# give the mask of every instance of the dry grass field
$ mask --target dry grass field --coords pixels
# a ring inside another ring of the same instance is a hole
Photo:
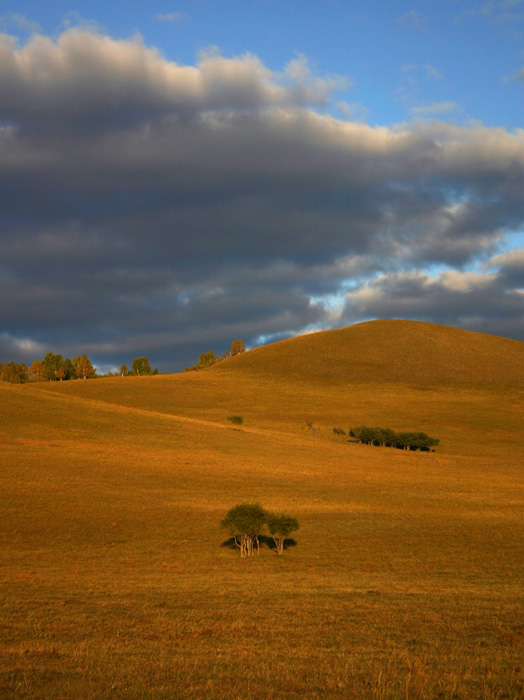
[[[168,376],[119,378],[14,386],[0,383],[1,538],[0,543],[0,699],[234,700],[358,698],[397,699],[522,699],[524,695],[524,343],[427,324],[385,320],[298,338],[248,352],[204,371]],[[243,560],[222,544],[227,537],[219,527],[220,520],[235,503],[259,500],[265,507],[297,515],[301,526],[282,558],[265,546],[258,557]],[[363,424],[425,432],[442,440],[435,453],[409,452],[333,440],[332,428]],[[231,414],[244,416],[240,429],[227,420]],[[302,428],[308,420],[320,429],[314,436]]]

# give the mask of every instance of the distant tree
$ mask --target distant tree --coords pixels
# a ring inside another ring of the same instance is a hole
[[[358,442],[368,444],[381,444],[383,439],[382,432],[380,428],[365,426],[360,426],[355,428],[351,428],[349,432],[351,437],[352,437]]]
[[[243,503],[236,506],[229,511],[221,522],[221,528],[226,529],[234,539],[236,545],[240,551],[241,558],[252,556],[256,545],[257,555],[259,552],[259,538],[266,521],[266,512],[259,503]]]
[[[333,427],[333,432],[336,438],[341,438],[345,436],[346,435],[345,431],[341,428],[337,427]]]
[[[314,425],[313,421],[306,421],[304,426],[302,426],[302,431],[314,436],[318,436],[320,432],[320,428],[318,426]]]
[[[29,370],[29,379],[36,382],[42,382],[47,380],[47,375],[46,370],[42,363],[38,360],[34,360]]]
[[[239,415],[231,415],[233,416],[228,416],[228,420],[235,425],[242,425],[243,423],[243,417]]]
[[[44,366],[47,378],[50,381],[54,381],[58,380],[58,373],[64,362],[62,355],[49,352],[45,356],[42,361],[42,365]]]
[[[139,357],[134,359],[133,361],[131,373],[134,375],[139,375],[143,376],[151,374],[151,369],[150,364],[148,358],[144,356],[145,357]]]
[[[230,353],[231,356],[235,356],[242,353],[246,352],[246,347],[244,341],[239,339],[232,342]]]
[[[206,353],[202,353],[196,366],[196,369],[203,369],[214,364],[220,360],[211,349]]]
[[[90,361],[84,353],[82,356],[76,357],[74,358],[73,363],[75,369],[75,373],[78,378],[84,379],[91,378],[95,376],[95,371]]]
[[[124,363],[120,368],[120,375],[123,377],[127,375],[128,373],[128,369],[126,365]]]
[[[393,446],[395,442],[396,436],[396,432],[389,428],[381,429],[381,436],[382,440],[381,445],[384,446]]]
[[[73,379],[75,376],[75,368],[70,358],[66,358],[63,362],[61,368],[64,373],[64,379],[67,380]]]
[[[28,379],[28,371],[27,366],[23,363],[19,364],[11,361],[5,365],[0,365],[0,380],[11,383],[25,383]]]
[[[266,522],[270,533],[276,545],[278,555],[283,555],[285,541],[291,533],[299,529],[299,524],[296,518],[287,514],[281,513],[274,513],[268,512],[266,515]]]
[[[403,432],[398,434],[397,433],[396,444],[397,447],[405,450],[418,450],[429,451],[431,447],[437,446],[441,440],[429,437],[425,432]]]

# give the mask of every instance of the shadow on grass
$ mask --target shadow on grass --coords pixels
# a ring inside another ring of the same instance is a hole
[[[277,547],[273,539],[270,537],[264,535],[260,535],[258,539],[261,547],[266,546],[271,550],[276,552]],[[221,543],[221,547],[233,550],[238,550],[238,546],[237,546],[233,537]],[[297,546],[297,542],[293,538],[288,538],[284,540],[284,550],[288,548]]]

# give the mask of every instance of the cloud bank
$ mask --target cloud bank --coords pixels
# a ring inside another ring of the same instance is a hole
[[[178,369],[211,347],[219,352],[240,336],[249,344],[302,332],[310,328],[339,326],[365,318],[390,316],[431,320],[524,339],[522,262],[518,252],[493,257],[507,233],[522,230],[524,218],[524,133],[473,125],[466,127],[425,120],[389,128],[333,118],[326,109],[336,91],[349,86],[340,76],[316,77],[302,56],[275,73],[252,54],[228,59],[213,51],[202,54],[195,66],[176,65],[137,38],[118,41],[100,32],[69,28],[55,40],[37,34],[21,47],[13,37],[0,34],[0,203],[2,214],[0,249],[0,361],[34,359],[36,346],[71,355],[86,352],[102,363],[120,362],[144,353],[162,369]],[[467,273],[476,264],[489,264],[494,267]]]

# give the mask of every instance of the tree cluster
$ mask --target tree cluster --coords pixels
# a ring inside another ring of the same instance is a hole
[[[152,370],[147,356],[134,358],[131,370],[128,369],[126,365],[122,365],[119,372],[97,375],[96,371],[88,357],[84,354],[73,359],[63,357],[59,354],[48,352],[42,360],[34,360],[29,367],[23,363],[10,362],[4,365],[0,362],[0,380],[12,383],[63,381],[75,379],[86,379],[101,376],[143,376],[160,374],[157,368]]]
[[[195,371],[204,369],[224,359],[246,352],[246,347],[243,340],[237,340],[232,342],[231,349],[222,353],[221,357],[215,355],[214,350],[209,350],[208,352],[201,353],[199,360],[194,366],[186,367],[184,371]]]
[[[18,364],[10,362],[5,365],[0,364],[0,380],[15,383],[55,381],[62,381],[74,379],[85,379],[94,377],[96,373],[89,359],[85,354],[75,357],[72,361],[69,357],[64,359],[61,355],[50,352],[40,361],[35,359],[29,368],[24,363]]]
[[[203,369],[212,365],[220,361],[219,357],[215,355],[214,351],[210,349],[207,353],[201,353],[199,360],[196,364],[190,367],[186,367],[184,371],[195,371]]]
[[[282,555],[284,551],[285,541],[293,531],[298,530],[299,526],[298,520],[293,516],[283,513],[278,513],[267,511],[258,503],[242,503],[232,508],[221,521],[221,528],[226,529],[234,540],[235,545],[239,550],[241,558],[252,556],[256,550],[259,555],[260,547],[260,537],[266,527],[275,545],[278,555]]]
[[[134,359],[133,361],[131,370],[129,370],[125,364],[121,366],[120,371],[120,376],[143,376],[158,375],[159,373],[158,369],[151,369],[150,363],[147,357],[143,356]]]
[[[28,369],[24,362],[19,364],[12,361],[3,366],[0,362],[0,380],[3,381],[13,383],[23,383],[28,381]]]
[[[423,432],[396,432],[389,428],[383,428],[363,426],[350,429],[349,434],[357,443],[369,444],[378,446],[393,447],[406,450],[416,450],[429,451],[434,447],[439,446],[440,440],[429,436]]]

